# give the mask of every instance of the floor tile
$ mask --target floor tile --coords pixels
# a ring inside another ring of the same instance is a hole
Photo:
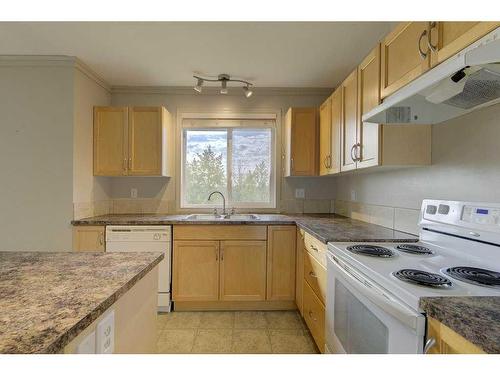
[[[263,329],[259,330],[253,329],[248,329],[246,330],[234,330],[233,335],[232,352],[244,354],[249,353],[271,353],[271,342],[270,342],[268,330]]]
[[[201,317],[203,313],[199,312],[172,312],[166,315],[166,320],[165,324],[163,328],[166,329],[179,329],[198,328],[200,325]]]
[[[165,330],[161,331],[159,337],[158,341],[157,346],[158,353],[190,353],[193,347],[196,333],[196,329],[179,329],[177,330],[173,329],[171,330]]]
[[[234,312],[203,312],[201,315],[200,328],[205,329],[218,329],[222,328],[226,329],[232,329],[234,325]]]
[[[157,316],[157,330],[160,331],[165,327],[166,322],[168,318],[168,314],[160,314],[160,312]]]
[[[196,335],[192,352],[195,353],[231,353],[232,338],[232,333],[234,332],[230,329],[200,329]]]
[[[272,311],[270,312],[265,312],[265,316],[267,323],[268,329],[303,329],[301,319],[297,312],[293,311]]]
[[[299,329],[299,330],[270,330],[270,336],[272,351],[274,353],[294,353],[299,354],[314,353],[318,353],[314,345],[310,340],[304,333],[304,331]]]
[[[267,323],[264,312],[256,311],[239,311],[235,313],[234,329],[263,329],[267,328]]]

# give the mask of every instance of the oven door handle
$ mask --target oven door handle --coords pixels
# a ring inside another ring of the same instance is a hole
[[[364,277],[332,254],[328,253],[327,256],[334,266],[336,270],[342,274],[349,282],[349,284],[359,291],[364,296],[377,306],[397,319],[405,325],[411,328],[420,334],[423,334],[425,329],[425,319],[423,315],[411,309],[402,303],[393,298],[387,294],[380,288],[374,285]]]

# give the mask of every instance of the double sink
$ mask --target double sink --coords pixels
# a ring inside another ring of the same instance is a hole
[[[208,221],[256,221],[260,220],[260,216],[253,214],[231,214],[225,215],[203,214],[194,214],[186,216],[185,220]]]

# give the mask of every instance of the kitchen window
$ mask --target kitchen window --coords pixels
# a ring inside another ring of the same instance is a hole
[[[182,123],[182,155],[181,208],[203,208],[214,207],[215,202],[207,202],[208,195],[215,190],[222,192],[226,198],[227,207],[244,208],[276,208],[275,153],[275,119],[256,119],[184,119]]]

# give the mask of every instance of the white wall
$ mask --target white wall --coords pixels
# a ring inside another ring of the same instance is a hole
[[[356,172],[335,178],[336,186],[336,199],[345,202],[351,201],[351,191],[355,190],[356,202],[368,205],[395,207],[395,221],[404,216],[405,227],[415,226],[422,200],[426,198],[491,202],[500,202],[500,105],[498,104],[443,123],[432,126],[432,166],[388,171],[369,171],[362,173]]]
[[[73,177],[73,68],[69,66],[33,66],[28,63],[21,66],[0,60],[0,169],[1,173],[0,192],[0,250],[71,250],[71,227],[73,195],[72,187]]]
[[[149,89],[143,90],[139,89],[116,90],[112,95],[112,104],[117,106],[136,105],[164,105],[172,115],[175,123],[178,111],[209,111],[213,112],[222,111],[238,112],[251,111],[269,112],[269,110],[281,110],[283,117],[289,107],[296,107],[319,106],[326,98],[329,93],[328,90],[310,91],[306,89],[301,92],[295,92],[284,95],[278,92],[274,94],[268,91],[261,94],[257,91],[250,99],[246,99],[241,91],[241,95],[197,94],[192,90],[188,90],[184,93],[178,93],[159,90],[155,93]],[[329,212],[331,201],[334,196],[334,186],[333,179],[325,178],[287,178],[283,180],[281,191],[281,204],[279,208],[283,211],[292,212]],[[138,198],[168,201],[168,211],[172,213],[175,209],[175,175],[174,178],[122,177],[113,178],[111,182],[111,197],[116,200],[130,198],[130,188],[138,188]],[[306,200],[294,200],[294,190],[299,187],[306,189]],[[140,206],[129,200],[123,210],[140,210]],[[178,133],[175,138],[180,138]],[[122,212],[118,208],[116,212]]]

